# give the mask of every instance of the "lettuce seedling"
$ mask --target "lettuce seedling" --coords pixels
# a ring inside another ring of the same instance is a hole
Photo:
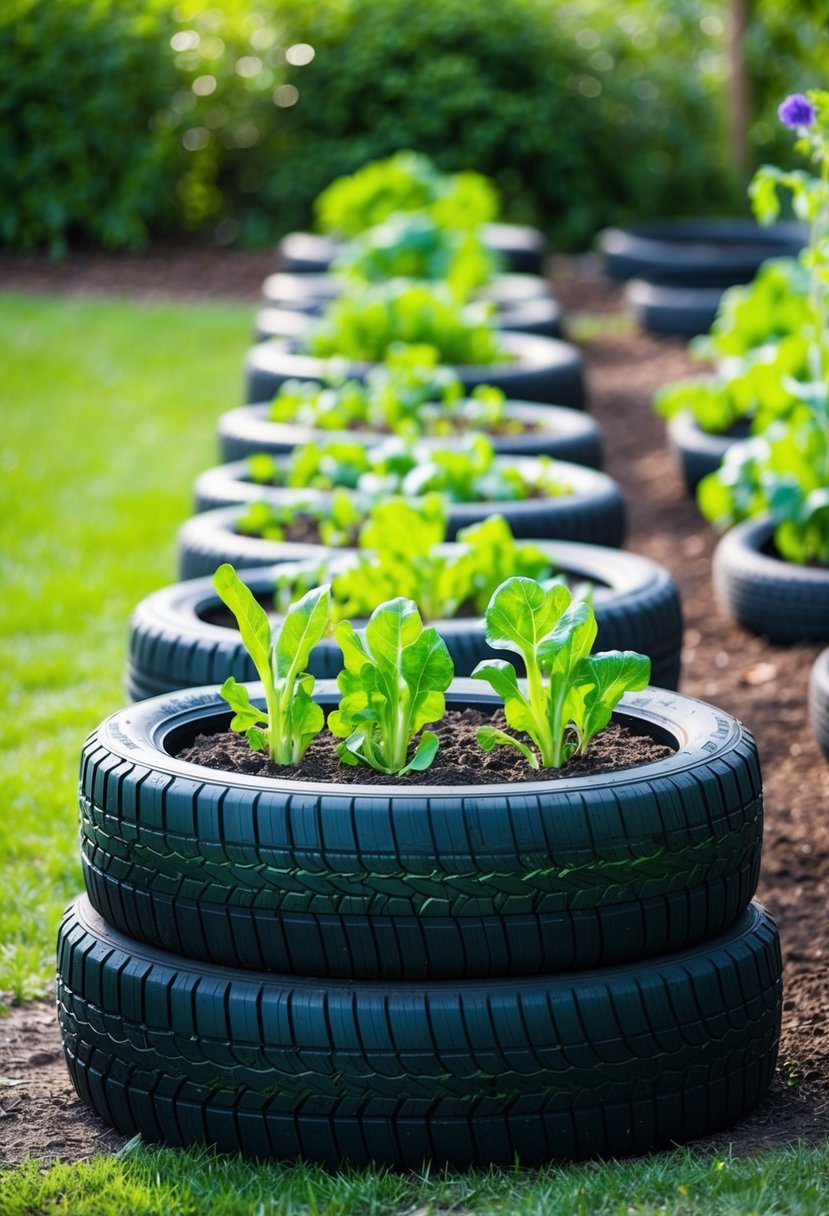
[[[335,636],[343,652],[345,667],[337,679],[342,696],[338,709],[329,716],[328,727],[341,740],[336,752],[347,765],[365,764],[388,775],[428,769],[438,751],[439,740],[432,731],[423,731],[410,758],[410,746],[425,725],[440,720],[445,711],[445,694],[455,671],[446,645],[433,626],[424,628],[415,603],[400,596],[379,606],[372,614],[364,630],[357,631],[347,620],[336,625]]]
[[[267,614],[230,564],[222,564],[214,574],[214,585],[221,599],[234,615],[244,644],[263,684],[266,702],[264,711],[252,704],[246,689],[230,676],[223,685],[220,693],[234,711],[231,729],[245,734],[252,749],[258,751],[266,750],[275,764],[297,764],[324,724],[323,709],[310,698],[315,678],[306,671],[311,651],[326,632],[330,615],[330,586],[315,587],[289,608],[274,636]]]
[[[629,650],[590,654],[597,635],[595,614],[589,602],[573,602],[571,593],[564,585],[545,586],[532,579],[518,577],[507,579],[493,594],[486,612],[486,641],[492,649],[512,651],[522,656],[527,673],[526,690],[520,686],[512,663],[497,659],[480,661],[472,673],[473,679],[486,680],[503,700],[508,725],[530,737],[539,755],[527,743],[491,726],[480,727],[476,737],[486,752],[502,744],[519,750],[532,768],[561,767],[575,752],[583,753],[592,738],[607,725],[623,692],[645,688],[650,678],[650,658]]]

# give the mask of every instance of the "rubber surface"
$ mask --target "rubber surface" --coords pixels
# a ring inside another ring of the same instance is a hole
[[[262,296],[264,306],[316,314],[344,292],[344,281],[333,274],[325,273],[296,274],[280,272],[267,277],[263,284]],[[553,295],[549,281],[541,276],[530,274],[508,274],[497,276],[474,294],[474,298],[490,301],[502,308],[512,307],[529,301],[553,299]]]
[[[708,287],[680,286],[649,281],[641,277],[629,281],[625,293],[627,305],[634,318],[641,327],[650,332],[663,335],[689,338],[708,333],[716,317],[725,287]]]
[[[479,521],[496,512],[504,516],[517,538],[569,540],[620,548],[625,534],[624,501],[617,483],[601,472],[560,461],[558,467],[573,492],[563,496],[507,502],[448,503],[447,537],[452,540],[459,529]],[[179,577],[186,579],[212,574],[221,562],[228,562],[241,569],[294,560],[319,560],[324,546],[278,542],[239,534],[234,525],[248,507],[230,506],[202,510],[184,523],[178,533]],[[197,479],[197,501],[203,508],[226,492],[229,498],[247,496],[248,503],[262,498],[275,503],[329,501],[325,492],[256,487],[261,493],[251,493],[251,483],[229,482],[225,470],[235,468],[231,465],[208,471]]]
[[[508,398],[554,404],[579,409],[585,408],[585,391],[582,356],[575,347],[563,341],[529,334],[503,333],[502,346],[512,357],[511,361],[476,367],[459,366],[456,370],[467,392],[483,383],[501,387]],[[322,381],[327,362],[299,352],[295,340],[288,338],[255,344],[245,358],[245,399],[248,404],[271,400],[283,382],[290,379]],[[344,377],[363,380],[373,364],[347,361],[341,369]]]
[[[495,223],[484,225],[482,231],[485,245],[501,254],[508,270],[519,273],[543,275],[546,256],[548,251],[546,237],[536,229],[516,224]],[[297,273],[317,273],[327,271],[340,249],[340,243],[333,238],[304,232],[294,232],[282,239],[277,248],[280,267],[283,271]]]
[[[829,760],[829,649],[825,649],[818,657],[813,665],[810,676],[809,693],[809,717],[815,737],[825,757]]]
[[[739,917],[756,888],[762,839],[762,785],[754,741],[734,718],[701,702],[653,688],[624,698],[617,717],[678,748],[663,760],[615,773],[489,786],[340,785],[231,774],[188,763],[168,753],[200,734],[226,729],[231,715],[215,689],[201,688],[147,700],[108,718],[84,745],[80,795],[84,876],[91,901],[112,926],[190,957],[311,975],[410,978],[522,974],[574,970],[664,953],[717,934]],[[459,680],[449,690],[449,706],[497,708],[498,699],[477,681]],[[314,695],[327,708],[340,700],[334,681],[319,681]],[[251,695],[261,700],[261,685],[250,684]]]
[[[687,492],[693,495],[699,482],[703,477],[719,468],[723,458],[732,444],[746,438],[751,430],[748,420],[743,421],[726,434],[712,434],[702,429],[690,411],[683,411],[669,420],[667,426],[669,444],[682,476]]]
[[[557,338],[562,336],[563,310],[558,302],[550,298],[538,298],[495,308],[491,320],[498,329],[508,332],[523,332]],[[305,311],[292,311],[284,307],[269,306],[261,309],[257,312],[254,323],[254,341],[258,342],[288,336],[305,336],[314,325],[314,313]]]
[[[798,224],[782,223],[761,227],[751,219],[730,218],[726,219],[696,219],[651,223],[625,229],[609,228],[599,234],[598,244],[606,274],[617,279],[627,279],[635,276],[656,277],[684,286],[726,286],[751,280],[764,260],[777,256],[796,256],[808,240],[808,229]]]
[[[777,643],[805,641],[829,641],[829,569],[796,565],[772,555],[773,523],[768,517],[738,523],[724,536],[715,549],[713,560],[713,579],[715,595],[721,607],[744,627]]]
[[[220,685],[231,674],[239,680],[254,680],[257,675],[235,629],[211,623],[203,618],[222,607],[210,578],[192,580],[161,589],[139,602],[130,619],[126,690],[132,701],[211,682]],[[599,628],[599,644],[602,649],[633,649],[650,656],[652,661],[651,684],[675,690],[679,680],[682,637],[682,618],[677,586],[666,569],[644,558],[618,550],[563,542],[539,542],[558,566],[580,579],[610,585],[596,587],[593,600]],[[464,618],[436,622],[452,656],[457,676],[468,676],[479,660],[494,655],[486,644],[482,620]],[[335,677],[341,668],[341,653],[333,639],[325,638],[312,653],[310,669],[318,677]],[[272,601],[278,572],[287,576],[299,565],[243,571],[244,580],[264,602]]]
[[[497,452],[507,455],[549,456],[595,468],[601,468],[602,438],[598,424],[586,413],[558,406],[509,400],[506,404],[506,416],[535,428],[523,432],[489,436]],[[239,460],[255,453],[286,454],[309,443],[341,442],[374,444],[387,441],[390,436],[367,431],[345,431],[317,430],[289,423],[278,423],[269,420],[270,405],[266,403],[239,407],[219,416],[217,428],[222,459],[227,462]],[[418,440],[424,444],[444,445],[454,437],[437,437]]]
[[[80,1097],[124,1134],[177,1146],[210,1143],[223,1152],[360,1166],[373,1162],[410,1170],[431,1165],[538,1165],[548,1160],[616,1156],[702,1137],[747,1115],[771,1082],[778,1048],[781,1010],[781,961],[777,932],[768,915],[754,905],[727,936],[662,960],[568,977],[416,985],[329,983],[203,966],[135,943],[109,929],[82,898],[70,906],[61,925],[58,952],[58,1009],[68,1069]]]

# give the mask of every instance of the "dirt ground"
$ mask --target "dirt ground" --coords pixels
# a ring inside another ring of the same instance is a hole
[[[629,509],[629,548],[660,561],[674,573],[682,592],[686,627],[682,691],[716,703],[746,722],[757,738],[765,778],[766,818],[764,865],[758,894],[779,924],[785,962],[783,1030],[778,1071],[769,1094],[751,1118],[698,1147],[745,1154],[801,1140],[812,1144],[829,1137],[829,770],[808,729],[806,707],[808,672],[820,646],[776,647],[741,630],[717,611],[711,595],[710,560],[716,538],[685,494],[665,445],[663,423],[650,412],[649,401],[656,386],[694,370],[682,342],[647,336],[612,325],[580,328],[596,335],[584,342],[591,410],[605,433],[605,469],[623,485]],[[15,1009],[0,1024],[0,1166],[33,1155],[45,1160],[76,1160],[119,1148],[123,1140],[77,1102],[64,1067],[54,1015],[48,1002]],[[42,256],[0,254],[0,289],[54,292],[108,292],[146,298],[221,296],[256,301],[263,276],[275,268],[272,254],[159,250],[143,257],[76,254],[57,264]],[[569,314],[611,314],[623,308],[621,293],[601,280],[590,260],[553,264],[557,293]]]

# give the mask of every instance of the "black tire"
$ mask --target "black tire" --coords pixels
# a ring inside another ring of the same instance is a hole
[[[116,928],[192,958],[309,975],[419,979],[579,970],[673,951],[723,932],[742,913],[757,886],[762,840],[762,785],[754,741],[736,719],[704,703],[654,688],[625,699],[616,717],[677,746],[678,751],[649,765],[601,775],[516,784],[454,787],[332,784],[235,775],[186,762],[168,754],[198,734],[226,730],[231,715],[215,689],[200,688],[147,700],[108,718],[85,743],[80,788],[82,855],[87,891],[96,909]],[[499,701],[476,681],[458,680],[447,695],[450,706],[496,707]],[[314,696],[328,708],[340,700],[334,681],[320,681]],[[251,695],[261,700],[261,685],[250,684]]]
[[[501,342],[512,360],[479,367],[459,366],[456,370],[467,392],[482,384],[492,384],[502,388],[508,398],[554,404],[576,409],[585,408],[585,394],[582,358],[578,350],[567,342],[530,334],[504,333]],[[295,340],[285,339],[258,343],[251,348],[245,359],[246,403],[254,403],[271,400],[283,382],[291,379],[321,381],[325,375],[326,361],[299,352]],[[362,380],[374,364],[348,361],[341,370],[345,377]]]
[[[825,649],[818,657],[813,665],[810,676],[809,693],[809,717],[816,740],[825,757],[829,760],[829,649]]]
[[[717,470],[729,448],[735,443],[746,438],[750,431],[750,421],[743,420],[725,434],[713,434],[702,429],[690,411],[683,411],[669,420],[667,428],[669,444],[676,460],[688,493],[693,495],[700,480],[708,474]]]
[[[655,334],[689,339],[699,335],[708,333],[716,317],[725,288],[717,287],[692,287],[668,285],[637,278],[628,283],[625,293],[627,305],[634,318],[642,328]]]
[[[501,254],[507,271],[543,276],[548,242],[538,229],[520,225],[496,223],[483,225],[483,240],[489,248]],[[293,273],[322,273],[328,271],[340,248],[340,243],[332,237],[294,231],[281,240],[277,248],[280,270]]]
[[[372,1163],[410,1170],[431,1166],[539,1165],[551,1160],[614,1157],[705,1136],[744,1117],[768,1089],[776,1063],[782,1003],[781,962],[777,931],[768,914],[754,904],[727,935],[665,959],[574,976],[419,985],[319,981],[204,966],[135,942],[111,929],[81,898],[69,907],[61,925],[58,948],[58,1011],[69,1073],[80,1097],[123,1134],[179,1146],[213,1144],[220,1152],[358,1166]]]
[[[506,405],[507,416],[534,428],[523,432],[489,436],[497,452],[506,455],[547,456],[600,469],[602,458],[602,436],[597,423],[587,413],[558,406],[509,400]],[[334,431],[316,430],[287,423],[277,423],[269,420],[270,405],[266,403],[240,407],[220,415],[217,428],[222,459],[227,462],[240,460],[259,451],[277,455],[290,453],[297,447],[312,443],[337,442],[376,444],[387,440],[389,435],[365,431]],[[452,436],[418,441],[427,444],[452,442]]]
[[[787,562],[773,554],[773,522],[766,517],[742,522],[734,526],[718,543],[713,560],[714,591],[720,606],[743,627],[776,643],[790,643],[804,641],[829,641],[829,568],[809,567]]]
[[[236,479],[246,471],[244,461],[205,472],[196,481],[196,501],[201,510],[183,525],[178,533],[179,578],[192,578],[210,574],[225,560],[242,569],[294,560],[319,559],[324,551],[323,546],[287,544],[239,534],[234,523],[251,503],[263,499],[274,503],[329,502],[329,495],[322,492],[262,487]],[[625,535],[625,506],[618,484],[602,472],[559,461],[555,468],[573,491],[566,495],[509,502],[448,503],[447,539],[453,540],[458,530],[496,513],[503,515],[515,536],[522,539],[565,540],[620,548]],[[221,500],[247,504],[214,508],[211,504]]]
[[[491,320],[497,329],[507,332],[522,332],[560,339],[562,332],[562,310],[558,302],[550,298],[542,298],[512,303],[496,309]],[[312,332],[315,324],[314,313],[269,306],[257,311],[254,324],[254,341],[259,342],[273,339],[292,338],[302,339]]]
[[[627,229],[609,228],[600,233],[598,243],[605,272],[615,279],[627,279],[637,276],[660,279],[678,286],[722,287],[750,281],[766,258],[781,256],[796,256],[808,240],[808,232],[803,225],[782,223],[761,227],[751,219],[732,218],[728,219],[695,219],[644,224]]]
[[[210,578],[203,578],[166,587],[140,601],[130,619],[126,687],[129,697],[135,701],[175,690],[213,683],[220,685],[230,674],[240,681],[256,679],[256,673],[236,630],[204,619],[221,605]],[[557,566],[580,579],[599,582],[594,598],[601,649],[632,649],[648,655],[652,662],[651,684],[673,690],[678,686],[682,637],[682,616],[677,586],[667,570],[652,561],[618,550],[560,542],[540,542]],[[456,676],[468,676],[480,659],[493,656],[486,644],[482,620],[465,618],[435,622],[453,657]],[[326,639],[312,652],[311,673],[322,678],[336,677],[341,667],[340,651],[333,639]],[[289,566],[244,572],[244,582],[265,601],[273,598],[277,573],[288,574]]]
[[[264,306],[317,314],[329,303],[343,293],[345,285],[342,279],[333,274],[296,274],[280,272],[269,276],[264,280],[262,295]],[[503,309],[531,301],[552,299],[553,295],[549,281],[539,275],[523,274],[508,274],[497,276],[474,294],[474,298],[490,301]]]
[[[554,299],[538,299],[497,309],[492,316],[493,325],[505,332],[521,332],[556,338],[562,337],[562,307]],[[266,307],[257,312],[254,324],[254,341],[259,342],[287,337],[304,337],[314,326],[314,315],[301,311],[291,311],[284,308]]]

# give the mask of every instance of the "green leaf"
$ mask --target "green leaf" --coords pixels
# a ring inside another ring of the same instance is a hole
[[[408,688],[408,702],[407,713],[409,734],[414,735],[427,723],[439,721],[443,716],[445,708],[444,692],[451,682],[454,674],[454,666],[446,644],[433,626],[423,630],[418,638],[404,649],[401,656],[400,673]]]
[[[569,604],[571,598],[566,586],[554,586],[546,591],[537,581],[521,577],[508,578],[494,593],[486,610],[486,638],[488,645],[495,649],[509,649],[526,657],[533,656],[538,644],[554,627]]]
[[[520,752],[532,768],[537,770],[539,766],[538,759],[531,749],[521,741],[496,728],[488,726],[478,727],[476,734],[477,741],[485,752],[491,752],[495,747],[500,745],[509,746]]]
[[[275,647],[275,667],[278,680],[288,678],[292,672],[305,672],[312,648],[325,636],[330,617],[331,588],[327,584],[309,591],[298,601],[289,607],[283,619]]]
[[[597,625],[594,610],[590,604],[583,600],[569,605],[552,631],[536,648],[536,655],[540,664],[569,683],[577,667],[590,652],[597,636]]]
[[[580,738],[580,750],[584,751],[590,739],[609,723],[614,709],[625,692],[646,688],[650,678],[651,664],[649,657],[630,651],[607,651],[584,658],[578,670],[579,683],[565,708],[571,712]]]
[[[232,565],[225,563],[216,570],[213,581],[218,595],[236,618],[243,643],[263,683],[267,685],[271,679],[270,659],[271,643],[271,628],[267,614],[248,587],[239,577]]]
[[[530,703],[520,688],[513,665],[505,660],[482,660],[472,672],[471,678],[486,680],[504,702],[504,710],[509,724],[515,729],[534,735],[536,727],[536,720]]]
[[[419,740],[413,757],[400,771],[401,775],[411,771],[423,771],[431,765],[439,749],[439,740],[437,735],[429,731],[424,731]]]
[[[230,676],[225,681],[220,690],[220,694],[234,711],[235,715],[230,724],[231,731],[246,732],[251,726],[268,721],[267,713],[254,706],[250,701],[247,689],[236,681],[234,677]]]

